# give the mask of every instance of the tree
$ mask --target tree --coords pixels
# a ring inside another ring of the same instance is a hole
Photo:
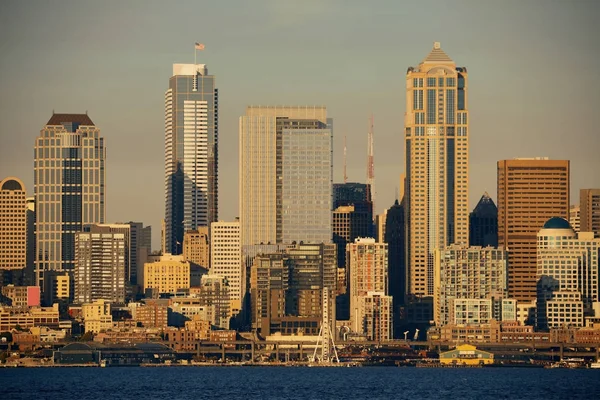
[[[88,331],[84,333],[85,334],[81,336],[80,341],[92,341],[94,337],[94,336],[93,332],[89,331]]]

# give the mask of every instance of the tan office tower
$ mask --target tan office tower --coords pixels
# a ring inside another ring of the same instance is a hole
[[[210,266],[209,260],[210,256],[209,227],[197,227],[199,229],[185,232],[183,244],[183,255],[185,260],[203,267],[209,270]]]
[[[9,177],[0,181],[0,270],[11,270],[24,269],[26,264],[27,222],[27,215],[25,187],[22,181],[14,177]]]
[[[553,217],[560,217],[568,220],[570,207],[569,196],[570,185],[569,180],[570,161],[566,160],[550,160],[546,158],[522,158],[524,159],[502,160],[497,162],[498,224],[498,245],[508,249],[508,282],[509,296],[520,302],[534,301],[536,297],[536,281],[537,261],[536,257],[537,233],[544,225],[547,220]]]
[[[600,237],[600,189],[580,189],[580,232],[593,232],[596,238]]]
[[[434,250],[456,243],[468,244],[468,164],[469,160],[468,117],[468,79],[466,67],[457,67],[436,41],[432,50],[417,67],[409,67],[406,76],[406,97],[405,130],[406,168],[405,203],[407,207],[407,258],[409,270],[408,293],[417,296],[434,296]]]
[[[303,242],[318,243],[331,241],[332,146],[331,121],[327,119],[327,112],[325,106],[249,106],[239,122],[239,177],[241,244],[248,245]]]

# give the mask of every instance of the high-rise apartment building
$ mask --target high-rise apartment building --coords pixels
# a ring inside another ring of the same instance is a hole
[[[210,270],[211,274],[222,276],[225,279],[229,286],[230,307],[232,315],[238,314],[241,309],[243,298],[246,292],[246,282],[242,260],[240,237],[240,225],[239,221],[231,222],[226,222],[220,221],[211,223],[211,240],[210,244],[211,250],[211,265]]]
[[[75,263],[75,233],[81,231],[84,225],[89,224],[104,223],[106,204],[105,199],[106,179],[104,138],[87,114],[53,114],[36,139],[34,157],[34,176],[36,247],[36,284],[43,287],[45,275],[47,271],[66,272],[72,276]]]
[[[185,232],[183,244],[183,255],[186,260],[208,269],[210,268],[210,252],[209,229],[208,227],[197,227],[199,229]]]
[[[580,218],[580,228],[581,232],[593,232],[596,237],[600,237],[600,189],[580,189],[580,207],[581,211]]]
[[[480,307],[487,307],[488,314],[482,314],[479,323],[487,323],[493,316],[492,300],[507,299],[507,250],[490,247],[468,247],[464,245],[450,245],[443,249],[436,249],[435,254],[435,284],[434,307],[434,321],[439,327],[452,322],[456,323],[455,313],[456,309],[454,304],[457,299],[477,300],[470,303],[462,303],[461,308],[470,305],[482,311]],[[489,305],[478,300],[490,300]]]
[[[125,266],[124,275],[127,283],[137,284],[137,275],[139,270],[140,272],[151,251],[151,226],[144,227],[142,222],[130,222],[126,223],[84,225],[83,232],[121,233],[124,237],[125,255]]]
[[[388,293],[388,245],[385,243],[378,243],[372,238],[360,238],[347,245],[347,253],[349,270],[348,275],[350,306],[350,318],[354,331],[358,333],[363,333],[364,324],[366,316],[364,313],[365,308],[360,305],[364,303],[364,297],[375,296],[379,298],[384,297],[390,297],[384,301],[386,305],[385,311],[390,314],[380,321],[392,321],[392,300]]]
[[[554,217],[569,218],[570,164],[568,160],[550,160],[546,158],[530,158],[498,161],[497,169],[498,195],[498,245],[509,250],[508,268],[508,282],[509,296],[520,302],[533,301],[536,297],[536,247],[537,233],[548,219]]]
[[[240,157],[239,168],[240,216],[242,245],[248,245],[303,242],[319,243],[331,241],[332,147],[332,120],[327,118],[326,108],[321,106],[249,106],[240,120],[239,151]]]
[[[112,231],[100,226],[86,226],[86,231],[76,233],[76,258],[74,276],[74,301],[79,304],[95,302],[97,300],[103,300],[113,303],[125,303],[126,265],[126,233]]]
[[[21,270],[26,268],[27,264],[27,216],[26,193],[24,184],[20,179],[13,177],[8,177],[0,181],[0,284],[1,282],[1,270]]]
[[[538,329],[545,330],[567,326],[576,327],[584,327],[585,316],[600,317],[600,315],[594,315],[594,303],[600,302],[599,291],[599,270],[600,238],[595,238],[592,232],[581,232],[576,234],[566,219],[555,217],[547,221],[537,235],[537,301],[536,324]]]
[[[433,253],[436,248],[442,248],[455,243],[468,243],[468,205],[469,155],[468,76],[466,67],[457,67],[455,63],[440,47],[440,43],[436,42],[432,50],[417,67],[409,67],[406,76],[406,99],[405,128],[406,170],[405,203],[407,210],[407,259],[409,271],[409,293],[416,296],[434,296],[434,266]]]
[[[174,64],[172,76],[169,81],[169,88],[165,94],[165,191],[166,201],[164,242],[167,253],[181,254],[185,231],[194,230],[201,226],[209,226],[211,222],[218,221],[218,90],[215,85],[215,76],[209,74],[205,64]]]
[[[496,206],[490,196],[485,192],[476,206],[469,216],[469,245],[485,247],[489,246],[496,247],[498,246],[498,211]]]

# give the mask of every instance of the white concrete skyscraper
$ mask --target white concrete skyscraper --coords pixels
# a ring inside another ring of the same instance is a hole
[[[332,163],[332,120],[327,118],[326,108],[322,106],[251,106],[246,108],[246,114],[240,118],[240,131],[239,142],[240,160],[239,164],[240,216],[242,245],[289,243],[302,241],[312,243],[331,243]]]
[[[165,239],[166,252],[174,254],[182,254],[184,232],[202,226],[208,226],[218,218],[218,91],[215,85],[215,77],[209,74],[205,64],[174,64],[172,77],[169,82],[169,88],[165,94],[165,195],[166,199],[165,222]]]
[[[469,144],[468,133],[467,68],[457,66],[436,42],[433,49],[417,67],[409,67],[406,76],[406,103],[405,124],[406,174],[405,203],[407,207],[407,231],[408,293],[420,297],[434,295],[434,251],[455,243],[468,244],[468,154]]]
[[[37,284],[41,286],[48,271],[67,272],[72,276],[75,260],[75,233],[81,231],[85,224],[104,223],[106,206],[105,199],[106,177],[105,163],[106,151],[100,131],[94,124],[87,114],[53,114],[36,140],[34,158],[34,186],[36,219],[35,223],[36,237],[36,252],[35,256]]]

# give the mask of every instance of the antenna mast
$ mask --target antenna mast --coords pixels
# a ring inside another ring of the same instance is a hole
[[[343,172],[343,180],[344,184],[347,183],[348,178],[347,175],[347,151],[346,136],[344,136],[344,146],[343,155],[344,159]]]

